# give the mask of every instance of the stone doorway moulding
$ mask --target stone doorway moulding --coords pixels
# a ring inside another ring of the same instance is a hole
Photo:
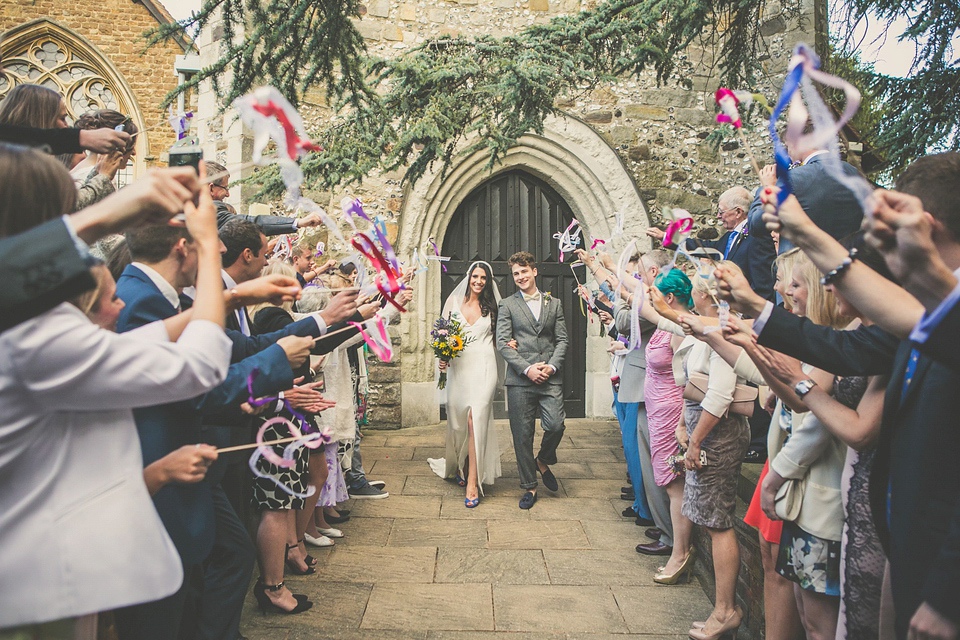
[[[642,231],[649,225],[646,210],[635,182],[618,154],[594,129],[576,117],[548,117],[542,135],[526,134],[491,171],[487,166],[489,156],[482,151],[457,158],[445,177],[441,177],[439,164],[420,178],[415,185],[406,187],[400,219],[397,247],[401,255],[410,256],[415,248],[429,248],[429,239],[434,238],[439,246],[459,203],[485,180],[507,170],[521,169],[545,181],[562,196],[584,228],[584,234],[608,239],[615,224],[615,211],[624,213],[624,236],[614,242],[611,251],[619,253],[631,237],[640,237],[640,250],[648,250],[650,246]],[[431,268],[415,280],[414,310],[401,316],[402,425],[410,426],[439,422],[439,407],[435,400],[434,359],[426,343],[430,327],[442,308],[439,269],[432,261]],[[586,342],[586,417],[611,417],[612,392],[609,381],[609,359],[606,352],[607,339],[597,336],[596,325],[591,325]]]

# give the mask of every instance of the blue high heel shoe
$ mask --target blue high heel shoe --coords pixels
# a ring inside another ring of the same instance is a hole
[[[480,500],[479,496],[473,499],[465,498],[465,504],[466,508],[474,508],[479,505]]]

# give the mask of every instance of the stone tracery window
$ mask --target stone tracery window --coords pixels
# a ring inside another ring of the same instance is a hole
[[[5,77],[0,75],[0,99],[13,87],[22,83],[38,84],[50,88],[64,96],[71,120],[84,112],[105,108],[127,112],[111,82],[98,70],[97,66],[67,44],[66,40],[47,33],[4,54]]]

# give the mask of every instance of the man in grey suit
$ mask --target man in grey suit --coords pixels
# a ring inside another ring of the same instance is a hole
[[[552,491],[558,490],[558,483],[548,466],[557,462],[556,451],[564,432],[564,416],[561,369],[566,350],[567,335],[560,301],[538,290],[536,283],[537,272],[535,258],[528,252],[522,251],[514,254],[507,260],[519,292],[499,302],[496,331],[497,348],[508,365],[505,380],[511,427],[521,486],[525,491],[519,503],[521,509],[531,509],[537,498],[537,470],[541,475],[545,486]],[[539,453],[534,458],[533,445],[537,412],[544,432]],[[516,348],[507,344],[516,340]]]

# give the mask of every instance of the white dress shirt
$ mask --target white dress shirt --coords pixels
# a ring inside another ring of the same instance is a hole
[[[181,310],[179,295],[174,287],[160,274],[154,269],[143,263],[134,261],[130,264],[139,269],[155,284],[162,294],[171,304],[177,311]]]
[[[0,334],[0,459],[0,608],[0,628],[50,621],[156,600],[174,593],[182,583],[181,561],[154,507],[143,480],[143,459],[131,409],[186,400],[220,385],[229,367],[231,344],[218,325],[205,321],[191,321],[176,343],[171,343],[163,323],[158,321],[120,335],[95,326],[73,305],[65,303]]]
[[[530,310],[535,320],[539,322],[541,310],[542,310],[542,304],[543,296],[538,290],[532,295],[536,298],[532,300],[524,300]]]

